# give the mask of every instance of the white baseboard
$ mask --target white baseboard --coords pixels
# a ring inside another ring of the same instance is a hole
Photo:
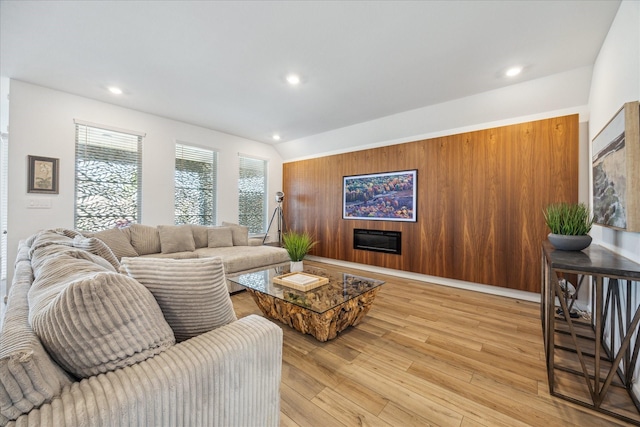
[[[346,267],[363,270],[367,270],[381,274],[396,276],[408,279],[468,290],[489,294],[540,303],[540,294],[536,293],[470,282],[433,276],[410,272],[344,261],[308,255],[305,259]]]

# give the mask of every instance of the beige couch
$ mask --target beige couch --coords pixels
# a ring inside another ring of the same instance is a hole
[[[88,236],[94,236],[104,241],[112,250],[118,259],[125,257],[154,257],[180,259],[211,257],[220,257],[224,264],[226,275],[232,276],[273,267],[288,265],[290,258],[284,248],[262,245],[262,238],[249,238],[248,227],[224,222],[222,226],[181,225],[166,225],[152,226],[137,224],[122,229],[114,228],[95,233],[82,233]],[[229,291],[234,292],[244,289],[234,283],[228,282]]]
[[[21,426],[277,426],[279,422],[279,391],[282,357],[282,329],[260,316],[250,316],[237,320],[226,285],[222,260],[218,258],[166,259],[122,256],[120,261],[101,239],[86,237],[72,230],[50,230],[41,232],[20,243],[6,314],[0,336],[0,425]]]

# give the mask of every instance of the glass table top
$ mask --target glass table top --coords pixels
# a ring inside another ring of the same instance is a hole
[[[342,272],[331,271],[316,267],[305,267],[304,272],[329,279],[327,284],[305,292],[297,289],[287,287],[273,282],[274,277],[289,273],[289,267],[274,268],[240,275],[235,277],[227,277],[228,280],[245,287],[311,310],[318,313],[322,313],[382,285],[384,281]]]

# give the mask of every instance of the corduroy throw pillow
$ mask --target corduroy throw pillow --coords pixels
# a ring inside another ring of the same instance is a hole
[[[223,264],[221,258],[175,259],[141,258],[123,258],[121,262],[121,272],[128,274],[148,288],[156,299],[167,321],[173,330],[177,341],[182,341],[237,320],[226,283]]]
[[[79,378],[88,377],[140,362],[163,351],[175,343],[175,338],[153,296],[144,286],[124,274],[112,272],[101,272],[66,282],[50,283],[46,286],[38,286],[37,280],[29,293],[30,308],[29,319],[34,330],[49,353],[64,369]]]

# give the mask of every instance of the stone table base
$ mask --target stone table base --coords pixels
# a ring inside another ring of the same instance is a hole
[[[322,313],[318,313],[308,309],[258,291],[248,288],[247,289],[262,312],[266,317],[278,320],[303,333],[312,335],[319,341],[323,342],[335,338],[337,334],[352,325],[357,325],[362,320],[369,310],[378,292],[379,286]]]

